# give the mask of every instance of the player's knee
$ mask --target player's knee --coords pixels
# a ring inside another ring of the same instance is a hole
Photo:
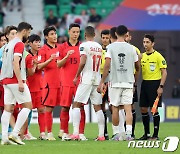
[[[82,103],[76,102],[73,103],[73,108],[81,108],[82,105],[80,104]]]
[[[148,112],[148,108],[142,107],[141,108],[141,113],[147,113]]]
[[[62,109],[61,110],[65,112],[68,112],[70,109],[70,107],[62,107]]]
[[[40,114],[45,112],[45,108],[38,108],[38,113]]]
[[[94,108],[95,112],[99,112],[97,111],[102,110],[101,105],[94,105]]]

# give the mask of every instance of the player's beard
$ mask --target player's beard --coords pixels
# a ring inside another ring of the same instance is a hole
[[[28,39],[28,37],[24,36],[23,37],[22,42],[25,43],[26,43],[26,42]]]

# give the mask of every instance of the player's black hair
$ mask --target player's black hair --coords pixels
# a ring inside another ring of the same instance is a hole
[[[78,27],[80,30],[80,25],[77,23],[73,23],[69,25],[69,30],[70,30],[74,27]]]
[[[128,31],[127,27],[123,25],[121,25],[116,28],[116,32],[118,36],[122,36],[126,34]]]
[[[145,33],[144,38],[147,38],[153,43],[155,40],[154,36],[150,34],[146,34]]]
[[[101,38],[102,36],[103,35],[109,35],[110,33],[110,31],[106,29],[104,30],[102,30],[101,33]]]
[[[43,30],[43,32],[44,36],[48,36],[49,32],[51,31],[55,31],[56,33],[56,28],[53,26],[49,26],[47,27]]]
[[[30,24],[25,22],[21,22],[21,24],[20,22],[17,28],[17,32],[20,32],[25,29],[26,30],[32,29],[30,30],[34,29],[33,28]]]
[[[5,33],[0,32],[0,40],[1,38],[1,37],[5,36]]]
[[[41,40],[40,36],[36,34],[33,34],[29,36],[28,41],[32,43],[35,41],[41,41]]]
[[[117,36],[115,35],[116,29],[116,27],[112,27],[110,30],[110,35],[113,39],[117,39]]]
[[[95,35],[95,29],[91,26],[87,26],[85,29],[85,33],[87,36],[94,37]]]

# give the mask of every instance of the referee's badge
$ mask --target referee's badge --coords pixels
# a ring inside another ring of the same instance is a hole
[[[150,70],[153,71],[155,70],[155,65],[154,64],[150,64]]]

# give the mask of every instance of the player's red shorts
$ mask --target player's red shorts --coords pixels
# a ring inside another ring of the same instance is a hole
[[[77,87],[62,86],[61,89],[61,97],[60,106],[69,107],[71,106],[73,97],[74,97],[77,89]]]
[[[47,88],[43,88],[42,91],[42,104],[45,106],[50,106],[52,107],[59,106],[60,102],[60,88],[53,88],[45,87]]]
[[[42,104],[42,100],[41,102],[42,96],[42,92],[40,91],[36,92],[31,92],[31,96],[32,100],[33,109],[36,108],[43,108],[44,106]]]
[[[2,85],[0,85],[0,107],[4,107],[4,89]]]

